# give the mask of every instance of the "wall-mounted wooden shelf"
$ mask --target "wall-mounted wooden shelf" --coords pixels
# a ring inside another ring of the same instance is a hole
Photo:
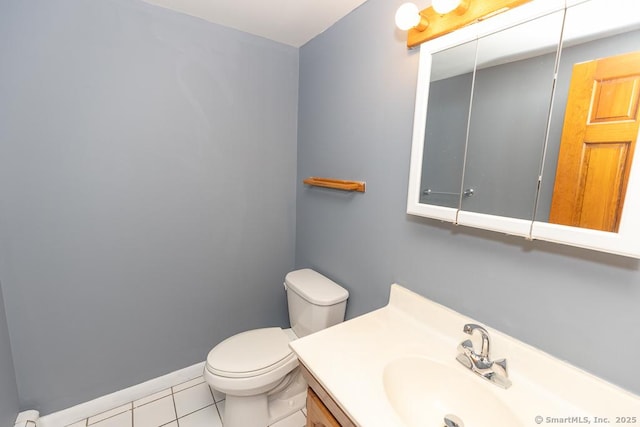
[[[348,191],[365,192],[365,182],[359,181],[344,180],[331,178],[315,177],[310,177],[303,180],[304,183],[308,185],[336,189],[344,191]]]

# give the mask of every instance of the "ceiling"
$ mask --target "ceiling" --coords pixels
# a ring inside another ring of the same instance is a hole
[[[296,47],[300,47],[335,23],[367,0],[209,0],[143,0],[143,1],[190,15],[218,24],[236,29]]]

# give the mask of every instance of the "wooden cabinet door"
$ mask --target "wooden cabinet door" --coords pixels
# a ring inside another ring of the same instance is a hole
[[[639,128],[640,66],[640,51],[577,64],[574,66],[569,91],[549,221],[553,223],[613,232],[617,233],[625,196],[627,183]]]
[[[307,397],[307,427],[342,427],[310,387],[309,387]]]

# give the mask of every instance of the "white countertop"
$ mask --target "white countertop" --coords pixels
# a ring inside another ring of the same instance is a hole
[[[383,382],[383,371],[388,362],[409,356],[426,357],[465,373],[473,381],[501,400],[516,416],[523,426],[537,426],[536,417],[542,417],[542,425],[573,417],[585,417],[595,425],[595,417],[607,418],[610,426],[634,425],[634,423],[618,423],[617,417],[636,417],[635,424],[640,426],[640,397],[630,393],[488,327],[491,340],[491,358],[506,358],[513,386],[505,390],[484,380],[455,361],[458,343],[470,337],[462,332],[463,324],[477,322],[454,311],[433,302],[394,283],[391,288],[389,304],[382,308],[290,343],[293,351],[344,411],[358,425],[364,427],[383,427],[406,426],[387,399]],[[480,348],[475,333],[472,338],[475,348]]]

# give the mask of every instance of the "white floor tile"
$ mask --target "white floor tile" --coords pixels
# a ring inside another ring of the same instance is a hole
[[[98,422],[93,425],[96,427],[132,427],[132,414],[131,410],[127,410],[127,411],[111,417]]]
[[[167,388],[169,389],[164,390],[137,400],[133,402],[133,407],[135,408],[139,406],[141,406],[164,397],[171,395],[171,388]]]
[[[296,412],[288,417],[273,424],[269,427],[305,427],[306,423],[306,418],[304,414],[300,411],[296,411]]]
[[[225,407],[225,395],[209,386],[202,377],[198,377],[159,392],[77,422],[65,427],[222,427]],[[304,427],[306,423],[306,411],[302,410],[297,412],[283,420],[274,423],[269,427]]]
[[[173,392],[176,393],[182,390],[186,389],[204,382],[204,377],[200,376],[193,379],[177,385],[173,387]]]
[[[174,399],[178,418],[199,410],[214,403],[213,397],[209,387],[205,382],[174,394]]]
[[[168,396],[138,407],[133,410],[133,418],[135,427],[157,427],[169,423],[177,418],[176,415],[172,396]]]
[[[128,403],[127,404],[120,406],[93,416],[88,419],[88,424],[90,425],[122,413],[127,411],[131,409],[133,404]]]
[[[220,419],[215,404],[188,415],[178,420],[179,427],[222,427],[222,423]]]

